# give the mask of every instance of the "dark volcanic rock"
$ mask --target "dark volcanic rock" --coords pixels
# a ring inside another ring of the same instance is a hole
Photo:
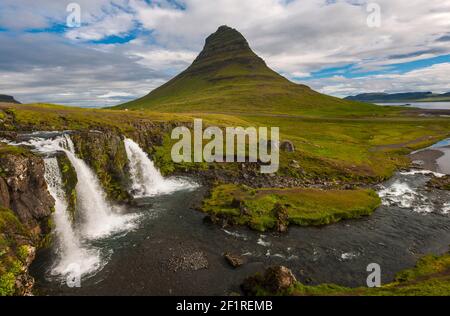
[[[51,215],[54,204],[54,200],[47,190],[47,185],[44,177],[45,169],[43,160],[39,157],[31,155],[17,155],[9,154],[0,157],[0,165],[3,172],[0,178],[0,206],[11,209],[15,212],[22,223],[35,233],[34,235],[46,234],[47,227],[41,223]]]
[[[285,232],[288,230],[289,222],[289,215],[287,209],[284,205],[279,204],[278,202],[274,207],[273,211],[275,216],[277,220],[276,224],[276,228],[278,232]]]
[[[52,226],[50,219],[54,206],[54,200],[48,192],[44,176],[45,168],[42,158],[31,154],[13,153],[0,154],[0,219],[3,225],[0,235],[0,239],[7,242],[0,245],[0,251],[2,259],[0,263],[0,277],[4,273],[14,277],[14,283],[10,283],[7,288],[2,289],[3,295],[31,295],[35,279],[28,274],[28,268],[35,256],[36,249],[46,245],[49,239]],[[8,262],[15,262],[14,268],[10,266]]]

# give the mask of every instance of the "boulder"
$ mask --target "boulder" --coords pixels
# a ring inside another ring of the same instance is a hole
[[[295,147],[293,143],[292,142],[288,140],[285,140],[281,142],[280,147],[281,150],[287,152],[293,152],[295,151]]]
[[[224,256],[225,260],[234,268],[236,268],[242,266],[244,263],[244,259],[241,257],[237,255],[234,255],[229,253],[225,253]]]
[[[269,294],[278,295],[282,295],[297,282],[295,277],[291,270],[284,266],[274,266],[269,268],[265,271],[263,275],[259,274],[245,279],[241,286],[242,289],[245,295],[249,295],[251,296],[256,295],[261,289]]]

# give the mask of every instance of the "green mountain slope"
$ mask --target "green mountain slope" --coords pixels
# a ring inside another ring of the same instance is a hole
[[[374,114],[384,110],[376,106],[353,102],[324,95],[312,90],[307,86],[293,83],[269,68],[264,61],[253,52],[245,38],[236,30],[222,25],[216,32],[207,38],[204,48],[190,67],[168,82],[142,98],[114,107],[121,109],[141,109],[166,112],[196,112],[255,113],[306,114],[310,115],[343,113],[348,114]]]

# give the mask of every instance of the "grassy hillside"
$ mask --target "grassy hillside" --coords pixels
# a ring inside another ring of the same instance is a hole
[[[293,153],[281,152],[280,162],[281,166],[279,174],[305,179],[340,180],[355,181],[369,177],[375,181],[389,177],[396,168],[408,165],[408,160],[403,156],[416,149],[427,146],[450,135],[450,119],[443,117],[406,116],[401,114],[384,117],[345,117],[341,118],[309,117],[300,117],[293,115],[257,115],[251,114],[243,115],[200,113],[168,113],[144,111],[129,111],[86,109],[45,104],[16,105],[12,104],[0,104],[0,130],[74,130],[107,128],[114,129],[126,134],[135,131],[137,123],[168,122],[191,124],[194,118],[203,118],[205,125],[232,126],[280,126],[280,138],[292,141],[297,149]],[[166,134],[164,145],[156,150],[155,159],[158,166],[167,172],[172,172],[176,166],[172,161],[170,155],[171,145],[175,142]],[[224,168],[235,168],[234,164],[222,164]],[[296,161],[299,167],[293,166],[292,161]]]
[[[165,84],[143,97],[134,101],[117,106],[117,109],[134,109],[169,112],[269,113],[275,114],[320,115],[384,115],[397,111],[391,108],[383,109],[372,105],[344,100],[320,94],[306,86],[293,83],[267,67],[266,63],[252,51],[246,39],[237,31],[223,25],[217,31],[206,39],[205,47],[189,68]]]

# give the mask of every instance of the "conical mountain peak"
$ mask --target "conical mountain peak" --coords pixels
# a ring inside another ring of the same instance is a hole
[[[219,27],[217,31],[206,38],[205,44],[204,51],[211,51],[225,49],[229,50],[233,49],[238,50],[250,50],[249,44],[243,35],[235,29],[234,29],[224,25]]]
[[[264,61],[255,54],[251,49],[246,39],[240,32],[233,28],[224,25],[219,27],[217,31],[206,38],[204,48],[188,70],[192,70],[206,66],[210,69],[218,68],[222,67],[231,62],[236,62],[245,65],[259,64],[261,66],[265,66]],[[209,67],[214,64],[216,67]]]
[[[117,108],[134,108],[158,110],[169,112],[187,112],[191,111],[208,112],[212,111],[233,112],[259,112],[296,113],[303,108],[310,108],[316,106],[325,106],[330,103],[334,105],[344,101],[319,94],[308,87],[291,82],[267,66],[263,59],[254,53],[246,39],[240,32],[233,28],[224,25],[219,27],[216,32],[207,37],[202,51],[188,68],[163,85],[141,98],[119,106]]]

